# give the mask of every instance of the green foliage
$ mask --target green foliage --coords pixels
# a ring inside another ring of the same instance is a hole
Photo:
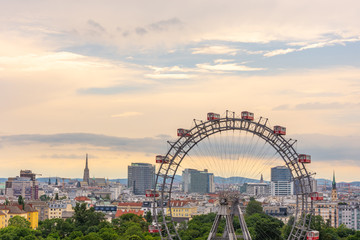
[[[152,221],[152,216],[151,211],[148,211],[145,216],[146,221],[149,223],[153,222]]]
[[[25,207],[25,203],[23,198],[21,194],[18,198],[18,203],[20,206],[21,204],[23,208],[22,209],[26,208]]]
[[[277,219],[267,215],[263,213],[255,213],[245,218],[250,233],[253,233],[252,238],[254,240],[278,240],[282,239],[281,230],[283,226],[283,222]]]
[[[261,203],[257,201],[253,198],[250,198],[250,200],[246,208],[246,215],[249,216],[250,216],[257,213],[263,213],[263,209]]]
[[[23,228],[30,228],[30,222],[26,220],[26,218],[18,216],[15,216],[9,219],[9,226],[11,226]]]
[[[50,199],[50,197],[44,194],[45,195],[41,195],[40,198],[41,201],[49,201]]]
[[[85,204],[78,204],[75,208],[75,212],[74,217],[66,220],[60,219],[51,219],[39,222],[38,230],[31,229],[27,220],[21,217],[13,217],[10,221],[10,226],[0,230],[0,239],[3,240],[99,240],[160,240],[160,235],[156,233],[152,234],[148,233],[148,227],[150,223],[146,221],[141,217],[134,214],[126,214],[114,220],[110,223],[104,220],[104,215],[96,212],[91,208],[87,210]],[[244,216],[253,240],[279,240],[286,239],[290,233],[294,222],[294,218],[290,218],[288,223],[285,225],[280,221],[261,212],[257,212]],[[177,228],[182,240],[206,240],[211,228],[216,215],[215,213],[204,215],[194,216],[192,220],[180,223]],[[311,220],[311,229],[320,231],[320,240],[360,240],[360,231],[355,231],[347,228],[343,225],[337,228],[329,227],[320,216],[313,216]],[[236,216],[234,218],[234,226],[237,236],[241,234],[240,224]],[[221,220],[218,230],[218,236],[222,235],[225,225],[225,221]],[[162,231],[166,230],[163,226]],[[304,219],[298,219],[299,222]]]

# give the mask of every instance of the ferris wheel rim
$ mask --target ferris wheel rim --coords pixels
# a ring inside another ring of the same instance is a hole
[[[266,141],[266,143],[271,145],[281,157],[293,176],[293,180],[298,179],[299,187],[300,192],[296,192],[296,203],[295,220],[290,234],[288,239],[301,239],[309,228],[312,212],[313,214],[313,202],[310,198],[310,209],[308,206],[308,195],[312,193],[312,187],[310,179],[311,175],[307,170],[304,164],[297,161],[299,155],[293,147],[293,144],[297,141],[291,139],[287,140],[282,136],[275,133],[267,124],[267,119],[261,117],[257,122],[235,117],[235,112],[231,118],[226,113],[226,117],[215,120],[202,121],[194,119],[195,126],[188,130],[191,136],[181,136],[174,142],[169,142],[170,148],[164,158],[170,158],[169,164],[161,163],[160,167],[156,176],[155,187],[155,191],[161,186],[159,190],[161,197],[159,207],[154,204],[155,221],[159,224],[164,224],[166,229],[167,236],[163,236],[160,230],[160,235],[162,239],[173,239],[176,235],[177,239],[181,239],[175,227],[173,229],[175,233],[171,233],[165,216],[163,213],[163,222],[158,221],[156,208],[164,209],[165,197],[164,193],[168,193],[168,207],[171,219],[170,223],[174,223],[171,208],[171,198],[173,182],[177,171],[181,163],[188,153],[193,147],[204,139],[210,136],[224,131],[235,130],[243,130],[252,133]],[[307,222],[305,217],[299,227],[296,226],[296,222],[299,212],[299,196],[302,200],[302,205],[301,214],[310,214],[310,220]],[[165,191],[168,178],[170,180],[169,191]],[[179,156],[181,156],[179,161],[176,164],[175,159]],[[158,185],[158,181],[162,179],[162,184]],[[306,186],[305,179],[308,179],[308,186]],[[170,169],[173,173],[168,175]],[[175,169],[170,168],[175,164]],[[175,154],[171,153],[175,150]],[[165,171],[165,175],[161,170]]]

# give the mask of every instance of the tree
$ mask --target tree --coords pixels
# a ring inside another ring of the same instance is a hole
[[[148,211],[145,216],[146,221],[149,223],[153,222],[152,221],[152,216],[151,211]]]
[[[284,225],[283,222],[277,219],[267,215],[263,213],[256,213],[246,217],[246,222],[250,232],[253,232],[252,239],[255,240],[278,240],[282,239],[281,233],[281,229]]]
[[[23,198],[22,195],[19,195],[18,200],[18,204],[22,206],[23,208],[22,209],[26,208],[25,207],[25,203]]]
[[[246,215],[249,216],[250,216],[256,213],[263,213],[263,209],[261,203],[257,201],[253,198],[252,198],[249,202],[246,208]]]
[[[30,228],[30,222],[26,220],[26,218],[19,216],[15,216],[9,219],[9,226],[19,227],[24,228]]]
[[[57,192],[55,195],[55,200],[59,200],[59,196]]]
[[[50,197],[44,194],[45,195],[41,195],[40,198],[41,201],[49,201],[50,199]]]
[[[94,208],[86,209],[86,203],[82,203],[82,204],[77,203],[74,209],[75,212],[73,218],[76,230],[78,230],[84,233],[89,232],[91,231],[88,231],[90,227],[97,227],[100,223],[105,221],[104,214],[100,212],[95,212]]]

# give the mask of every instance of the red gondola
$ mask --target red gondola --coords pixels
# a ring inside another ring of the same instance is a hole
[[[248,112],[249,111],[245,111],[241,112],[241,118],[245,120],[250,120],[250,121],[254,120],[254,113]]]
[[[156,158],[156,163],[165,163],[165,164],[169,163],[169,158],[165,156],[159,155],[157,155]]]
[[[220,114],[210,112],[210,113],[207,114],[207,120],[219,120],[220,118]]]
[[[146,197],[158,197],[160,196],[159,192],[152,189],[147,189],[149,190],[145,190],[145,193]]]
[[[319,238],[319,232],[317,231],[308,231],[306,236],[308,237],[305,239],[310,240],[318,240]]]
[[[286,128],[281,126],[274,126],[274,134],[281,135],[286,135]]]
[[[149,225],[148,230],[149,233],[158,233],[159,231],[159,230],[156,225]]]
[[[183,137],[191,137],[191,135],[190,131],[185,129],[180,128],[178,129],[177,130],[177,136],[181,137],[185,136]]]
[[[319,201],[323,200],[323,193],[315,192],[313,193],[311,193],[311,200],[315,201]]]
[[[311,156],[309,155],[303,154],[299,154],[298,162],[303,163],[311,163]]]

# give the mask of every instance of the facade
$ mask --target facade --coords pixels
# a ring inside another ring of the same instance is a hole
[[[279,181],[275,182],[271,182],[270,187],[271,191],[271,195],[274,196],[284,196],[293,195],[293,192],[294,186],[293,182],[282,181]]]
[[[185,220],[191,220],[193,215],[196,215],[197,213],[197,206],[193,203],[189,201],[179,201],[175,200],[170,202],[171,206],[171,213],[174,220],[174,221],[178,221],[181,222]],[[166,212],[170,213],[169,211]]]
[[[14,197],[17,198],[21,195],[24,199],[31,200],[38,199],[38,190],[39,192],[38,184],[36,180],[36,175],[34,172],[33,174],[31,170],[21,170],[20,172],[20,176],[7,178],[8,179],[5,184],[5,194],[10,197]]]
[[[45,221],[43,220],[48,219],[49,211],[49,207],[48,203],[47,203],[43,201],[29,201],[31,202],[26,202],[33,208],[38,212],[38,217],[39,221]]]
[[[271,182],[285,181],[290,182],[292,181],[292,178],[290,170],[285,166],[279,166],[271,168]]]
[[[25,199],[37,199],[38,197],[38,186],[34,184],[35,183],[29,179],[31,178],[25,177],[16,177],[14,178],[9,178],[6,182],[6,195],[10,197],[14,197],[17,198],[21,196]]]
[[[339,203],[338,205],[339,225],[339,226],[342,224],[346,226],[347,228],[355,230],[360,230],[360,210],[359,203]]]
[[[270,189],[271,195],[276,196],[280,196],[293,195],[294,193],[294,182],[293,184],[291,173],[289,169],[285,166],[279,166],[271,168],[271,180]]]
[[[247,195],[255,196],[259,196],[260,195],[265,196],[270,194],[270,185],[266,183],[246,183],[244,184],[246,189],[245,191]]]
[[[330,226],[337,228],[339,225],[338,204],[335,202],[317,202],[314,204],[315,214],[316,215],[320,215],[324,219],[325,223],[329,222]]]
[[[86,163],[83,176],[83,182],[86,182],[89,186],[90,175],[89,175],[88,160],[88,154],[86,154]]]
[[[47,219],[62,218],[63,213],[66,212],[71,212],[73,211],[72,206],[71,204],[65,203],[50,203],[49,206],[49,210],[48,214]]]
[[[145,163],[132,163],[131,166],[128,166],[128,187],[132,189],[133,193],[136,195],[145,195],[145,190],[154,188],[155,180],[155,166]]]
[[[25,211],[21,209],[19,205],[12,205],[8,206],[4,205],[0,205],[0,227],[3,228],[8,226],[9,222],[10,219],[16,216],[22,217],[31,223],[30,224],[31,228],[36,229],[38,226],[38,212],[29,206],[25,204]]]
[[[214,176],[213,173],[208,173],[207,168],[203,171],[199,171],[194,169],[185,169],[182,174],[183,185],[183,189],[185,193],[211,193],[215,192]]]

